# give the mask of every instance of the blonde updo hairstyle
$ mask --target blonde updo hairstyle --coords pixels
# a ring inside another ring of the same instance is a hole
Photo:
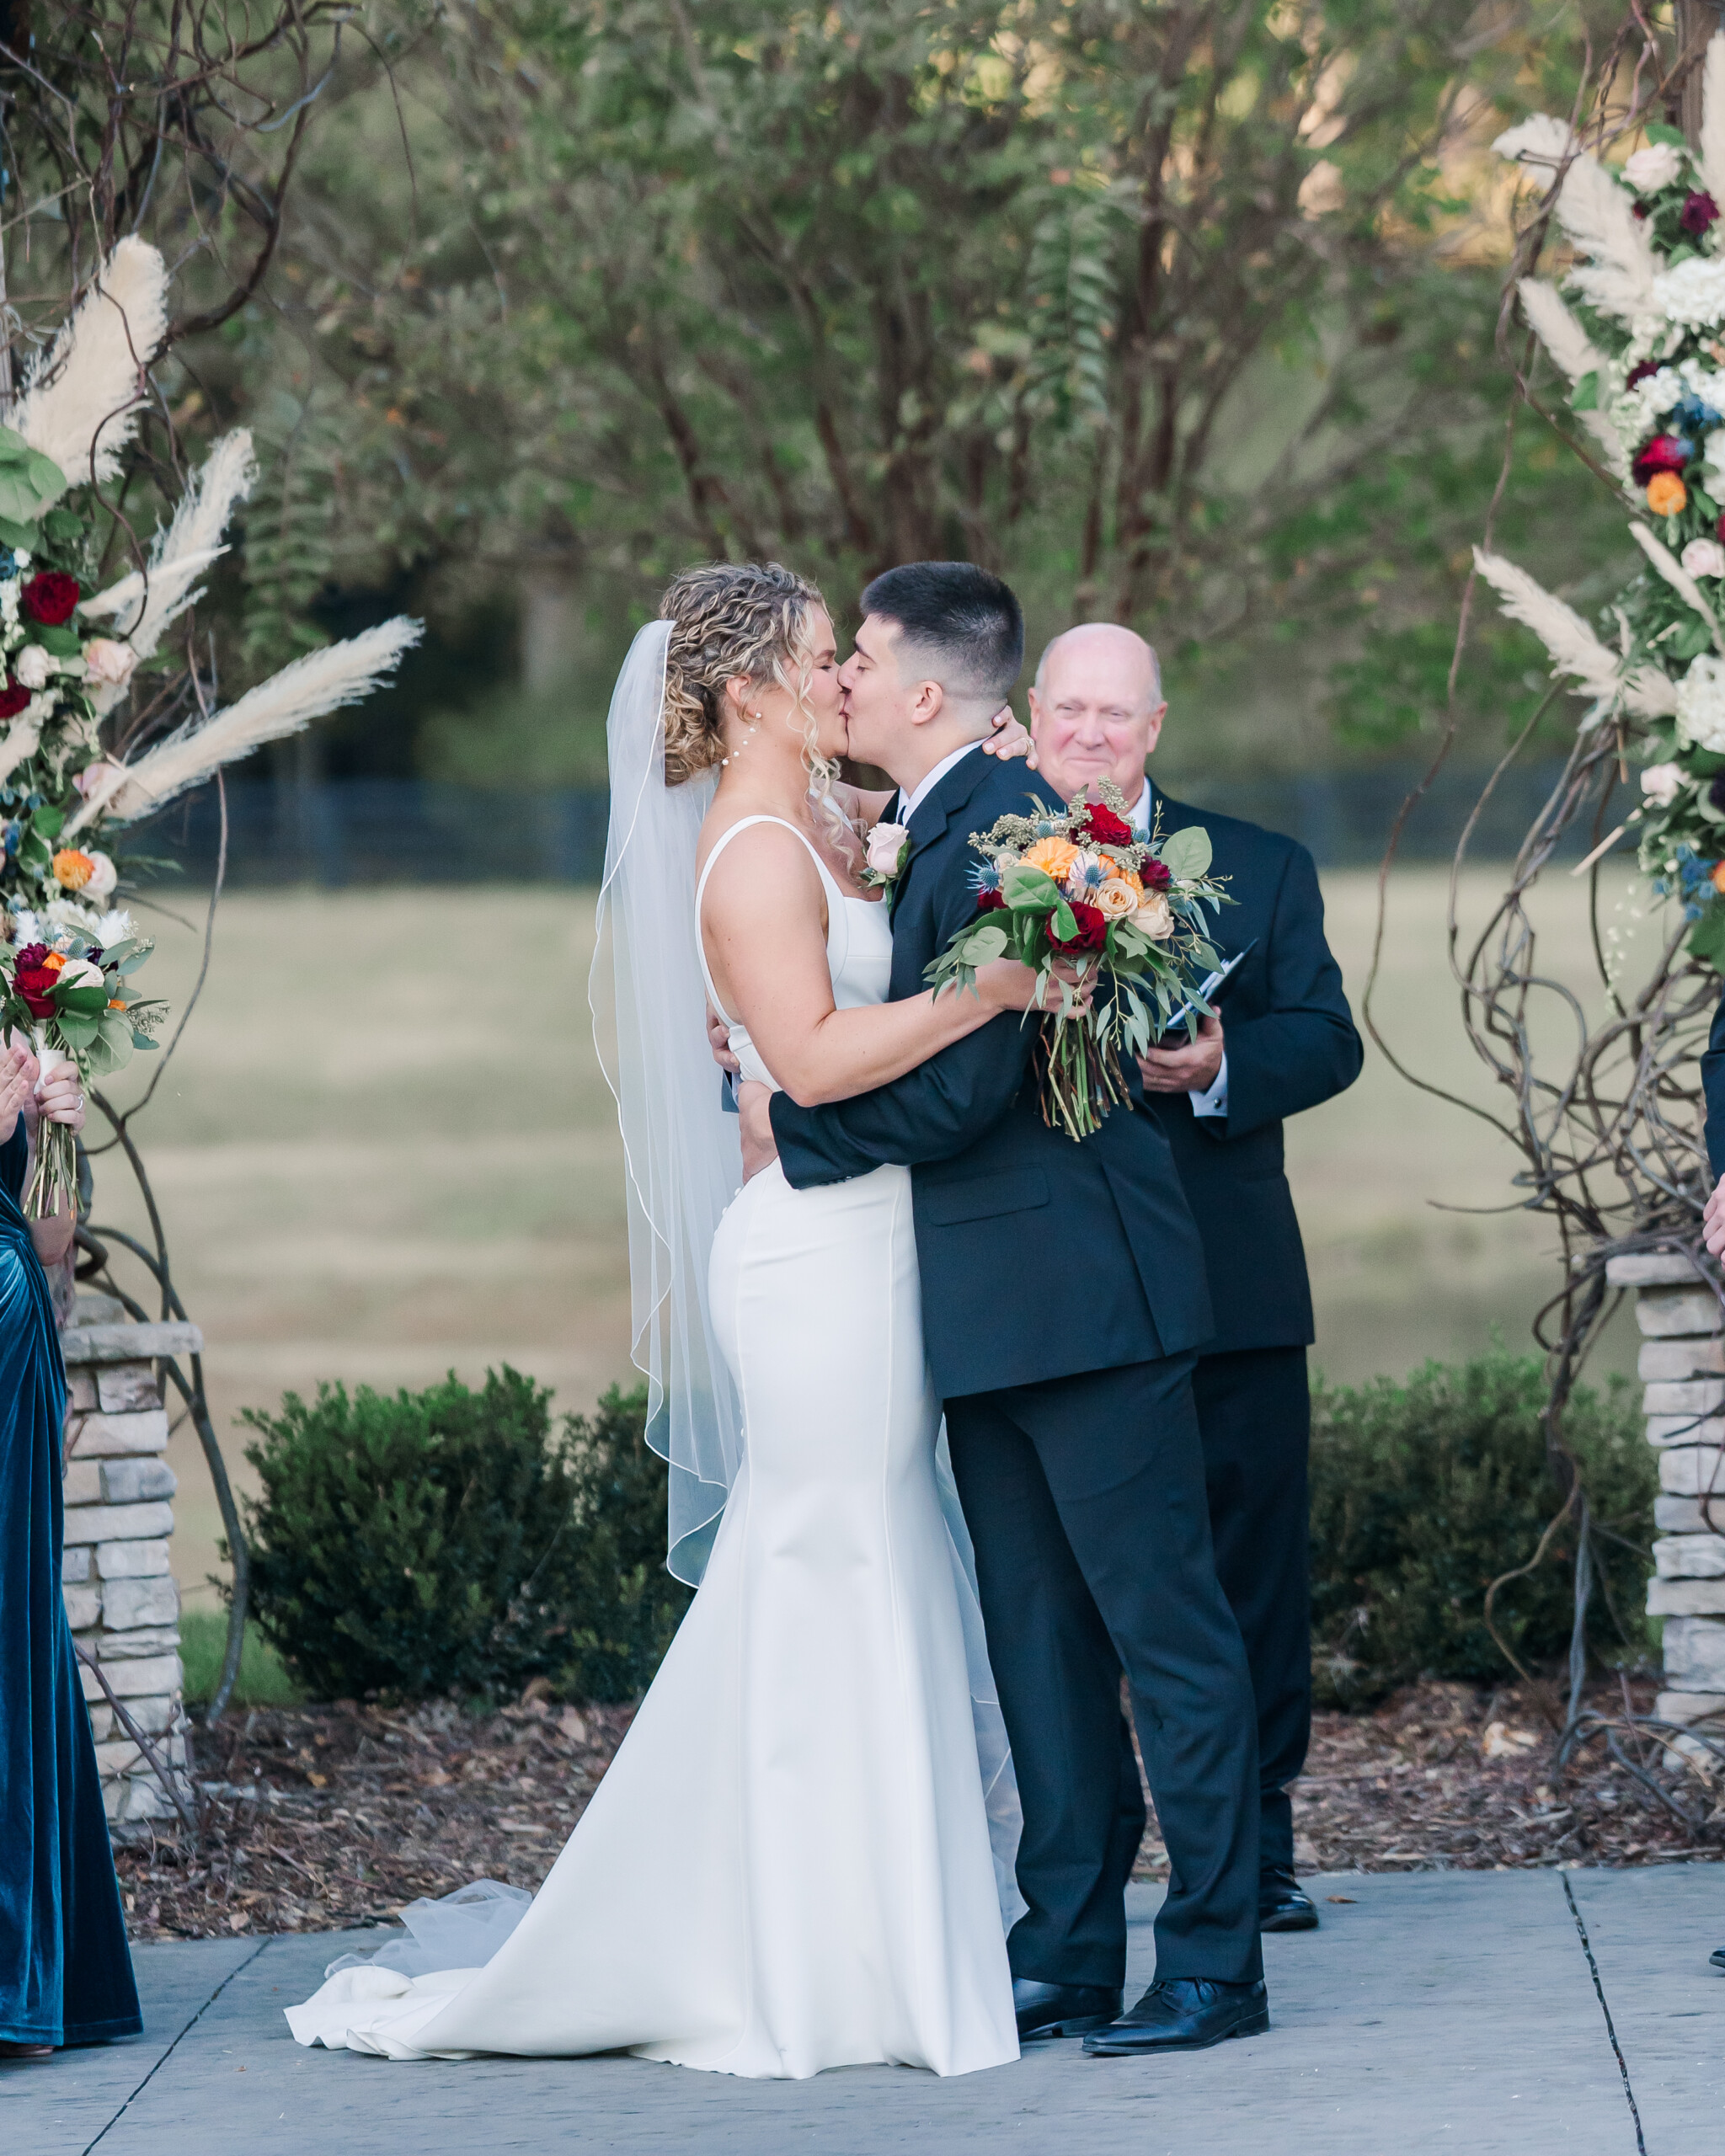
[[[804,758],[819,805],[844,826],[830,792],[838,769],[820,752],[813,716],[807,708],[810,616],[825,603],[818,587],[777,563],[709,563],[686,570],[671,581],[662,599],[660,616],[672,624],[666,654],[664,712],[665,784],[674,787],[720,764],[724,755],[723,726],[728,680],[737,679],[782,688],[805,717]]]

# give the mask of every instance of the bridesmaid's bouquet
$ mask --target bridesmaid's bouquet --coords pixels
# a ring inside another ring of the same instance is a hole
[[[1167,835],[1140,839],[1128,817],[1121,789],[1105,779],[1097,801],[1080,800],[1065,810],[1034,802],[1035,814],[1005,816],[969,842],[983,860],[972,874],[978,914],[926,971],[934,990],[972,988],[978,967],[1007,956],[1033,968],[1045,984],[1062,967],[1062,1008],[1043,1014],[1038,1053],[1044,1121],[1077,1141],[1095,1131],[1111,1107],[1131,1104],[1120,1058],[1123,1049],[1135,1058],[1181,1014],[1191,1036],[1210,1007],[1198,985],[1219,963],[1209,937],[1204,908],[1231,903],[1210,871],[1212,849],[1207,832],[1195,825]],[[1095,976],[1087,1005],[1065,981],[1067,974],[1081,982]]]
[[[152,1050],[167,1004],[141,998],[130,982],[154,948],[152,940],[134,936],[131,917],[123,909],[99,915],[92,909],[59,899],[41,915],[24,908],[7,918],[8,940],[0,946],[0,1038],[27,1038],[45,1072],[69,1061],[85,1083],[125,1066],[136,1049]],[[22,1206],[27,1219],[45,1219],[56,1212],[62,1193],[76,1203],[75,1140],[70,1129],[45,1118],[39,1126],[35,1167]]]

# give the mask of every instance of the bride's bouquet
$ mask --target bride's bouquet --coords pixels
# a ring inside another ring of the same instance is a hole
[[[926,971],[935,990],[972,987],[979,966],[1010,956],[1033,969],[1045,985],[1060,967],[1061,1008],[1043,1013],[1038,1053],[1044,1121],[1077,1141],[1096,1130],[1111,1107],[1131,1106],[1120,1057],[1143,1054],[1179,1014],[1191,1035],[1209,1008],[1198,985],[1219,963],[1209,939],[1204,909],[1232,902],[1209,873],[1212,850],[1207,832],[1195,825],[1164,836],[1140,839],[1125,814],[1124,796],[1113,782],[1103,781],[1099,800],[1058,809],[1034,802],[1035,814],[1006,816],[969,841],[983,862],[972,873],[978,914]],[[1071,982],[1091,986],[1087,1003]]]
[[[83,1083],[124,1067],[136,1049],[154,1049],[153,1034],[166,1013],[166,1003],[141,998],[130,982],[153,950],[152,940],[134,936],[130,915],[123,909],[100,915],[91,909],[59,899],[40,915],[22,909],[11,916],[10,940],[0,945],[0,1039],[13,1035],[28,1038],[45,1073],[66,1062],[75,1065]],[[28,1219],[45,1219],[57,1211],[62,1193],[76,1205],[75,1139],[71,1129],[45,1118],[39,1126],[35,1166],[22,1208]],[[67,875],[77,873],[63,851],[59,862]]]

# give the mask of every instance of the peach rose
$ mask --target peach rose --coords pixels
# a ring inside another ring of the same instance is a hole
[[[136,654],[129,644],[113,639],[96,638],[85,643],[83,654],[89,679],[105,684],[123,687],[136,665]]]
[[[1104,851],[1100,857],[1104,867],[1109,877],[1124,882],[1135,893],[1141,894],[1144,887],[1136,873]]]
[[[1023,857],[1024,866],[1040,870],[1058,883],[1063,883],[1079,857],[1081,849],[1067,841],[1052,836],[1039,841],[1029,848]]]
[[[1106,879],[1092,895],[1092,901],[1109,920],[1121,919],[1137,911],[1143,894],[1120,876],[1112,876]]]
[[[1175,922],[1172,910],[1166,898],[1158,893],[1146,894],[1133,915],[1134,925],[1153,940],[1162,941],[1171,938],[1174,932]]]

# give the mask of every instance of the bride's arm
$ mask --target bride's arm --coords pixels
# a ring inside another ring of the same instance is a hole
[[[842,1011],[835,1008],[821,918],[822,886],[808,852],[790,832],[761,825],[732,842],[708,879],[701,916],[707,950],[726,1009],[744,1023],[766,1066],[789,1097],[805,1107],[846,1098],[897,1078],[1009,1010],[1022,1011],[1035,995],[1035,975],[1016,962],[1001,961],[978,969],[976,995],[928,992],[896,1002]]]

